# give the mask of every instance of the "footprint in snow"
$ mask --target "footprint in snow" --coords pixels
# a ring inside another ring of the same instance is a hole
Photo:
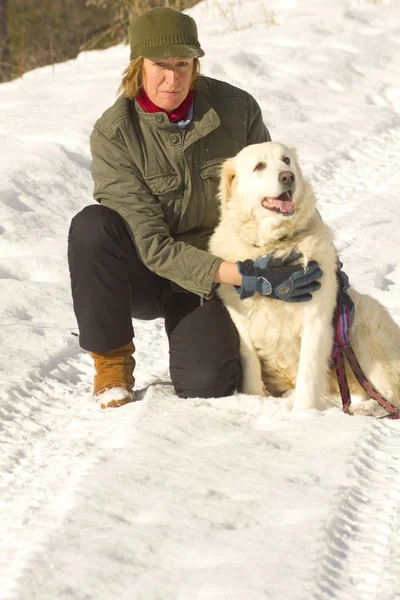
[[[390,291],[390,286],[395,285],[395,282],[387,276],[395,270],[396,266],[395,264],[388,264],[383,266],[376,274],[375,277],[375,284],[377,288],[383,291]]]

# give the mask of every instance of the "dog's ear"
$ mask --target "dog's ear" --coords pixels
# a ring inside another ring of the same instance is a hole
[[[222,204],[228,202],[232,194],[232,188],[237,177],[236,172],[236,163],[235,158],[230,158],[224,162],[221,170],[220,177],[220,197]]]

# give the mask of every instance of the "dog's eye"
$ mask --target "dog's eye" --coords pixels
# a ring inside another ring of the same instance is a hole
[[[283,157],[282,161],[283,159],[283,163],[284,162],[288,165],[290,165],[290,158],[288,157]]]
[[[260,162],[255,166],[254,171],[261,171],[265,169],[267,165],[266,164],[265,162]]]

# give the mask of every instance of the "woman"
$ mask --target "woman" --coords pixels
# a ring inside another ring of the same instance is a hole
[[[198,40],[196,24],[191,17],[169,8],[155,8],[137,18],[129,28],[131,59],[120,87],[121,97],[96,123],[91,138],[94,197],[100,204],[86,207],[71,222],[68,253],[74,306],[80,332],[80,345],[91,352],[95,367],[94,393],[102,407],[115,407],[133,401],[134,370],[132,317],[145,320],[163,317],[169,342],[171,379],[178,395],[185,397],[217,397],[231,394],[240,387],[239,338],[226,310],[214,295],[215,287],[221,282],[244,287],[244,282],[237,266],[207,252],[207,242],[218,220],[218,173],[222,162],[245,146],[270,140],[259,106],[249,94],[226,83],[199,75],[199,58],[204,55]],[[280,265],[261,274],[275,283],[285,281],[298,267]],[[251,266],[246,265],[246,284],[251,293],[264,290]],[[317,289],[317,275],[306,291]]]

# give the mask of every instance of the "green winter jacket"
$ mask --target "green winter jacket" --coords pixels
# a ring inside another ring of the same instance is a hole
[[[213,293],[213,277],[222,260],[206,251],[208,240],[218,221],[218,188],[219,170],[224,160],[235,155],[245,146],[270,140],[269,133],[263,122],[259,106],[249,94],[224,82],[201,76],[195,92],[193,120],[183,132],[170,122],[165,113],[146,114],[134,100],[119,98],[96,123],[91,137],[92,167],[95,200],[119,213],[127,224],[140,259],[150,270],[188,290],[208,299]]]

